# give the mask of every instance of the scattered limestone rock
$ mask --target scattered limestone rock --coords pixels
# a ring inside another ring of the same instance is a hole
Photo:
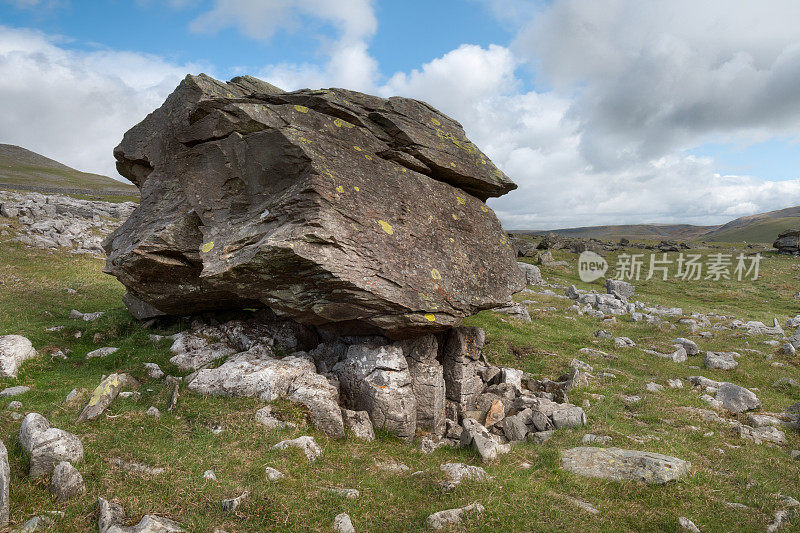
[[[368,442],[371,442],[375,440],[375,436],[373,427],[367,411],[354,411],[346,409],[342,409],[342,417],[346,427],[351,431],[352,431],[355,437]]]
[[[133,377],[128,374],[123,373],[121,374],[112,374],[105,378],[93,392],[89,402],[79,416],[76,422],[90,421],[95,419],[107,409],[116,398],[123,387],[138,388],[140,384]]]
[[[471,504],[460,508],[444,510],[434,513],[428,516],[426,523],[429,528],[437,530],[442,530],[452,526],[456,525],[462,521],[464,517],[472,514],[479,515],[485,513],[485,509],[478,501]]]
[[[440,470],[446,473],[449,479],[442,483],[442,487],[447,490],[451,490],[460,484],[463,480],[480,481],[487,481],[491,478],[482,467],[474,466],[461,463],[445,463],[440,466]]]
[[[607,279],[606,282],[606,290],[607,294],[612,294],[616,293],[626,299],[630,299],[635,293],[635,286],[630,283],[621,280]]]
[[[83,446],[80,439],[73,434],[57,428],[52,428],[47,420],[41,415],[37,413],[30,413],[23,419],[19,433],[19,441],[24,451],[30,454],[30,466],[29,473],[31,477],[37,477],[51,473],[60,462],[65,461],[75,464],[82,462],[83,458]]]
[[[695,342],[686,338],[680,337],[676,338],[671,341],[675,344],[682,346],[685,350],[688,356],[691,356],[699,354],[699,348]]]
[[[114,353],[119,350],[119,348],[113,347],[104,347],[88,352],[85,358],[87,359],[100,358],[104,358]]]
[[[348,488],[326,488],[325,490],[330,493],[336,494],[344,497],[348,499],[356,499],[360,496],[360,492],[356,489]]]
[[[0,337],[0,377],[16,377],[22,363],[26,360],[38,356],[29,339],[19,335],[4,335]]]
[[[160,419],[161,415],[161,414],[160,410],[156,407],[154,406],[150,406],[146,412],[147,415],[155,419]]]
[[[205,470],[203,474],[203,478],[208,481],[218,482],[216,481],[218,481],[214,471],[212,470]]]
[[[582,439],[582,444],[598,443],[602,445],[606,445],[610,444],[613,440],[611,436],[605,436],[597,435],[589,433],[584,435]]]
[[[734,357],[735,352],[705,352],[704,365],[705,363],[706,368],[713,369],[730,370],[738,366],[738,363]]]
[[[141,519],[139,523],[133,526],[122,526],[126,521],[124,509],[118,504],[110,502],[102,498],[98,498],[99,517],[98,520],[98,533],[183,533],[185,530],[178,524],[171,520],[153,515],[146,515]]]
[[[163,379],[165,376],[164,372],[161,369],[158,364],[154,363],[145,363],[144,366],[149,378],[158,380]]]
[[[680,526],[682,530],[691,533],[700,533],[699,528],[695,525],[693,521],[685,517],[679,517],[678,521]]]
[[[333,524],[333,528],[336,533],[356,533],[354,528],[351,520],[348,514],[344,513],[339,513],[334,519]]]
[[[216,369],[203,369],[196,373],[188,383],[188,388],[199,394],[230,396],[258,397],[267,402],[273,401],[281,397],[303,404],[309,411],[313,425],[333,438],[340,438],[344,436],[344,429],[337,391],[324,376],[317,374],[314,363],[305,352],[299,352],[281,359],[274,358],[270,349],[257,345],[248,350],[232,356]]]
[[[479,455],[484,462],[488,462],[497,458],[498,454],[510,452],[510,447],[501,444],[489,433],[485,427],[475,420],[470,418],[465,418],[462,422],[463,430],[461,434],[460,441],[461,446],[468,447],[472,447]]]
[[[562,467],[569,471],[582,476],[627,481],[631,480],[644,482],[650,484],[661,484],[678,479],[688,474],[691,466],[689,462],[673,457],[655,453],[615,448],[582,447],[565,450],[562,454]]]
[[[231,513],[235,511],[249,496],[249,491],[245,490],[244,492],[237,497],[233,498],[227,499],[222,500],[222,507],[224,511]]]
[[[51,479],[50,490],[56,501],[65,501],[74,497],[82,493],[86,490],[83,478],[78,470],[70,462],[62,461],[55,468]]]
[[[664,388],[662,385],[652,382],[648,382],[645,387],[648,392],[660,392],[664,390]]]
[[[761,408],[761,402],[753,392],[743,387],[730,383],[721,383],[716,394],[716,400],[720,402],[722,407],[733,413],[738,413]]]
[[[31,387],[23,386],[14,386],[3,389],[0,393],[0,397],[11,397],[20,395],[25,393],[29,391]]]
[[[295,439],[282,441],[274,445],[272,449],[284,450],[291,447],[299,448],[304,452],[309,462],[315,461],[322,456],[322,450],[313,437],[309,436],[302,436]]]
[[[104,312],[83,313],[74,309],[72,309],[70,313],[69,318],[74,319],[79,319],[84,321],[89,322],[95,321],[104,315]]]
[[[276,481],[285,477],[283,473],[274,468],[267,466],[265,469],[265,473],[267,477],[270,481]]]
[[[297,427],[294,423],[282,421],[275,417],[272,413],[272,407],[268,405],[258,410],[255,415],[255,421],[269,429],[289,429]]]

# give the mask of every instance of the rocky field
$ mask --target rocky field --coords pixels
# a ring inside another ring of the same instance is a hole
[[[799,346],[796,291],[800,270],[798,258],[766,252],[757,281],[653,279],[626,286],[578,280],[575,253],[555,249],[552,260],[528,272],[528,287],[514,296],[515,305],[466,318],[471,328],[442,339],[446,388],[432,388],[429,405],[415,390],[416,414],[404,410],[403,380],[425,375],[424,348],[413,349],[384,340],[337,345],[250,311],[138,322],[121,303],[124,287],[102,271],[102,260],[60,244],[47,229],[34,239],[31,226],[62,215],[30,209],[41,202],[16,197],[4,207],[30,206],[1,220],[5,234],[0,249],[0,335],[21,335],[32,345],[6,337],[0,351],[21,353],[18,374],[1,381],[0,437],[7,448],[9,471],[0,476],[10,480],[10,530],[103,531],[348,531],[414,531],[446,526],[465,531],[772,531],[794,529],[800,491],[800,440],[797,427],[800,373],[794,349]],[[461,414],[428,409],[440,394],[466,393],[472,383],[475,407]],[[339,410],[327,395],[333,378],[347,403],[368,396],[361,413]],[[276,368],[249,368],[258,350],[269,350]],[[365,392],[361,374],[378,371],[387,379]],[[365,417],[388,407],[389,419],[375,430]],[[473,366],[478,380],[468,383],[455,374]],[[94,215],[77,220],[100,232]],[[625,248],[604,253],[612,265]],[[398,354],[420,353],[420,364]],[[231,397],[250,387],[254,397]]]

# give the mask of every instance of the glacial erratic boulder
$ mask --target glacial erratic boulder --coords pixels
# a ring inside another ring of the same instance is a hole
[[[141,188],[141,203],[124,224],[105,240],[106,272],[115,276],[129,289],[124,301],[137,318],[219,309],[264,306],[302,323],[357,334],[379,333],[396,339],[448,329],[475,312],[504,305],[525,283],[516,263],[515,252],[494,213],[483,202],[517,188],[465,135],[460,124],[420,101],[397,97],[386,99],[342,89],[283,91],[252,77],[238,77],[226,83],[201,75],[187,77],[159,108],[128,132],[114,153],[120,173]]]
[[[780,233],[774,242],[773,247],[777,249],[780,253],[793,254],[800,253],[800,229],[788,229]]]

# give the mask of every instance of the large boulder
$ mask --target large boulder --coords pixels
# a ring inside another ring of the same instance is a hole
[[[793,254],[800,252],[800,229],[789,229],[780,233],[773,244],[774,248],[778,249],[779,252]]]
[[[126,305],[140,318],[160,314],[183,314],[205,310],[264,305],[299,322],[357,334],[381,333],[398,339],[457,326],[466,315],[505,304],[524,284],[512,246],[491,209],[483,202],[517,187],[466,137],[460,124],[420,101],[396,97],[385,99],[342,89],[284,92],[255,78],[239,77],[225,83],[202,75],[188,76],[157,110],[127,132],[114,153],[120,173],[141,188],[141,202],[128,220],[103,243],[108,256],[106,270],[127,286]]]

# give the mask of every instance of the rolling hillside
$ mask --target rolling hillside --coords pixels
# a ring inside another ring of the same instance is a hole
[[[112,179],[106,176],[79,171],[46,157],[21,147],[7,144],[0,144],[0,188],[31,190],[49,192],[62,192],[76,194],[138,196],[138,190],[135,186]]]
[[[685,240],[719,242],[772,243],[780,232],[792,228],[800,228],[800,205],[778,210],[741,217],[719,226],[697,226],[685,224],[645,224],[594,226],[538,231],[514,231],[514,233],[529,234],[558,234],[570,237],[580,237],[616,240],[620,238],[658,240]]]

